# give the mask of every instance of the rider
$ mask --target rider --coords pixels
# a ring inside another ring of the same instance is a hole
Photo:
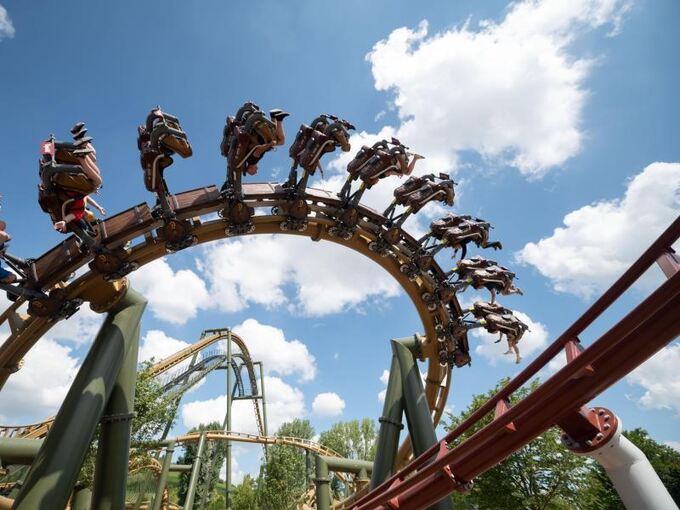
[[[64,215],[62,220],[54,223],[55,230],[64,233],[68,231],[67,224],[71,222],[79,226],[82,230],[86,231],[90,230],[90,222],[94,220],[94,215],[87,209],[87,205],[90,204],[99,211],[102,216],[106,214],[105,209],[101,206],[89,195],[82,195],[75,192],[66,191],[65,195],[70,198],[64,204]]]
[[[290,114],[280,109],[274,109],[269,112],[271,120],[275,122],[275,137],[272,141],[268,142],[262,138],[260,134],[254,133],[258,140],[258,144],[246,161],[246,172],[250,175],[255,175],[258,169],[257,165],[265,153],[276,146],[280,146],[285,144],[285,135],[282,121]]]
[[[16,275],[2,267],[1,261],[0,263],[0,283],[9,284],[14,283],[17,279]],[[6,232],[6,223],[0,219],[0,253],[4,252],[5,248],[5,243],[11,240],[11,236]]]

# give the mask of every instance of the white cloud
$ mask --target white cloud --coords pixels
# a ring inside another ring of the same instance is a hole
[[[15,30],[11,20],[8,14],[6,9],[0,4],[0,40],[6,37],[11,39],[15,34]]]
[[[150,360],[152,357],[157,362],[189,346],[189,343],[170,337],[160,330],[149,330],[144,336],[142,340],[138,358],[140,362]]]
[[[379,380],[383,385],[387,386],[389,378],[390,372],[389,370],[385,369],[384,369],[382,374]],[[382,403],[384,403],[386,395],[386,388],[385,388],[378,393],[378,400]]]
[[[680,344],[676,343],[664,348],[626,377],[627,383],[640,385],[646,392],[636,401],[644,408],[651,409],[665,409],[674,411],[676,415],[680,415],[680,373],[677,368],[680,364]]]
[[[670,447],[679,452],[680,452],[680,442],[676,441],[665,441],[664,444]]]
[[[305,416],[304,396],[300,390],[289,385],[277,377],[265,376],[265,393],[267,397],[267,417],[270,434],[274,433],[282,423]],[[191,402],[182,405],[181,414],[183,424],[188,428],[215,421],[222,423],[226,412],[226,396],[222,396],[212,399]],[[252,403],[245,400],[232,402],[232,427],[233,431],[257,434],[257,430]]]
[[[57,322],[55,326],[51,329],[49,334],[50,338],[72,342],[76,345],[81,345],[87,343],[91,343],[98,332],[106,314],[99,314],[91,310],[87,304],[81,306],[79,311],[68,319]]]
[[[16,373],[11,376],[0,394],[0,414],[6,420],[10,420],[14,424],[24,424],[28,422],[36,422],[56,413],[62,402],[76,374],[80,361],[72,355],[72,349],[48,338],[43,338],[25,355],[23,367]]]
[[[317,316],[340,312],[359,307],[371,299],[395,297],[399,294],[399,286],[384,270],[368,259],[343,247],[322,241],[314,244],[308,239],[267,235],[220,242],[205,246],[202,259],[197,261],[197,265],[209,283],[211,299],[223,311],[232,312],[242,310],[251,303],[271,308],[286,305],[294,312],[309,316]],[[286,285],[291,285],[295,290],[295,297],[292,301],[285,293]],[[368,286],[356,282],[372,282]]]
[[[341,415],[345,407],[345,401],[337,394],[333,392],[325,392],[317,395],[314,399],[312,405],[312,410],[314,414],[327,417],[332,417]]]
[[[556,228],[551,236],[526,245],[516,255],[517,261],[535,266],[541,274],[550,279],[555,290],[561,292],[568,292],[587,298],[612,283],[677,216],[680,209],[680,163],[657,163],[649,165],[630,181],[623,198],[598,202],[573,211],[564,217],[564,227]]]
[[[514,315],[529,326],[529,330],[523,335],[518,345],[522,357],[525,358],[536,352],[541,350],[547,344],[548,336],[548,332],[546,326],[539,322],[533,320],[523,312],[513,311]],[[499,343],[495,343],[498,338],[498,334],[491,334],[482,328],[471,330],[473,337],[481,342],[475,348],[475,353],[480,355],[487,359],[492,366],[496,365],[498,359],[514,363],[515,356],[504,356],[503,354],[508,348],[504,337],[503,341]]]
[[[241,469],[238,459],[241,451],[236,446],[232,446],[231,467],[231,484],[235,485],[239,485],[242,481],[246,473]],[[219,476],[221,480],[226,480],[226,460],[225,460],[220,471]],[[254,473],[247,473],[253,476],[257,475]]]
[[[398,112],[400,126],[386,129],[427,157],[421,168],[433,171],[455,168],[460,151],[473,150],[488,158],[503,160],[515,166],[524,174],[531,177],[541,176],[551,168],[560,165],[579,151],[582,142],[581,115],[587,95],[583,85],[594,60],[575,55],[570,45],[578,35],[608,24],[616,31],[628,6],[628,1],[608,0],[578,0],[567,2],[556,0],[528,0],[512,4],[502,22],[483,20],[475,30],[469,22],[436,34],[428,34],[428,24],[425,20],[415,29],[399,28],[375,45],[367,58],[371,65],[376,89],[393,93],[392,107]]]
[[[185,269],[174,271],[163,258],[150,263],[136,271],[131,276],[132,285],[147,298],[149,307],[155,318],[174,324],[180,325],[195,317],[199,309],[210,307],[209,297],[204,281],[192,271]]]
[[[305,382],[313,380],[316,374],[316,359],[310,353],[305,344],[296,339],[287,341],[282,330],[272,326],[262,324],[254,319],[248,319],[233,328],[234,333],[240,336],[246,344],[253,360],[264,362],[264,368],[267,373],[275,372],[283,376],[297,373],[301,382]]]

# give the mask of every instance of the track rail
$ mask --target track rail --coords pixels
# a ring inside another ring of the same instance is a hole
[[[352,506],[356,510],[395,509],[418,509],[427,507],[454,491],[465,491],[472,480],[492,467],[551,427],[558,425],[571,434],[574,429],[578,432],[600,431],[596,410],[583,407],[591,400],[648,359],[680,334],[680,262],[671,247],[680,236],[680,217],[674,222],[652,245],[593,305],[540,355],[493,397],[438,443]],[[655,263],[659,263],[668,280],[590,346],[582,350],[578,337]],[[509,397],[532,378],[563,350],[567,355],[567,364],[530,394],[513,406],[509,406]],[[491,412],[495,412],[493,421],[462,442],[455,441]]]
[[[280,445],[296,447],[305,450],[322,455],[328,456],[341,457],[341,455],[333,450],[320,444],[310,440],[288,436],[265,436],[229,431],[225,432],[221,431],[205,431],[178,436],[172,440],[178,443],[182,443],[198,441],[204,432],[207,440],[216,441],[231,441],[267,445]]]
[[[285,203],[288,198],[286,190],[275,184],[244,184],[243,189],[247,205],[261,211],[265,210],[266,214],[253,216],[254,230],[251,234],[288,234],[308,237],[315,241],[323,240],[343,245],[373,260],[389,273],[401,286],[412,301],[423,323],[424,337],[422,358],[428,360],[428,369],[425,389],[434,424],[438,423],[444,410],[451,383],[451,366],[440,367],[438,356],[439,344],[435,330],[437,324],[447,325],[462,311],[455,298],[450,309],[442,305],[430,312],[421,297],[424,292],[433,292],[438,281],[444,278],[444,271],[435,263],[429,272],[419,275],[413,282],[399,269],[419,246],[414,238],[402,230],[401,240],[387,256],[383,257],[367,248],[377,237],[386,219],[375,211],[362,205],[357,206],[360,218],[356,233],[348,240],[331,236],[327,230],[334,225],[342,203],[330,192],[309,188],[304,196],[312,211],[307,218],[308,228],[303,232],[281,230],[280,224],[286,218],[268,213],[274,207]],[[19,327],[12,327],[12,333],[0,347],[0,388],[9,376],[19,368],[21,359],[55,323],[44,318],[28,317]],[[209,203],[202,203],[184,210],[180,218],[190,218],[198,244],[210,242],[230,237],[225,231],[226,221],[221,219],[205,221],[206,217],[224,208],[225,204],[223,198]],[[128,233],[126,237],[134,242],[127,260],[141,266],[167,255],[164,243],[159,240],[156,230],[163,224],[159,221]],[[70,299],[81,299],[92,302],[104,284],[101,275],[93,271],[88,271],[80,277],[64,284],[65,298]],[[79,259],[72,259],[51,275],[46,285],[50,286],[68,278],[71,273],[92,259],[82,254]],[[1,315],[2,322],[8,321],[20,304],[15,303]]]

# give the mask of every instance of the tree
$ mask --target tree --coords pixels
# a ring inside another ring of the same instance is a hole
[[[207,504],[211,502],[215,495],[214,489],[219,479],[219,473],[226,457],[225,452],[225,443],[216,441],[206,441],[201,459],[201,465],[198,478],[195,503],[197,503],[202,500]],[[179,459],[179,464],[184,464],[193,465],[196,459],[198,446],[198,442],[186,443],[184,453]],[[190,473],[182,473],[179,484],[178,493],[180,504],[184,504],[189,485]],[[197,432],[201,432],[207,430],[222,430],[221,424],[216,422],[205,424],[201,424],[197,427],[192,428],[188,433]]]
[[[269,447],[266,461],[264,465],[262,479],[259,489],[259,499],[260,507],[269,510],[284,510],[295,509],[299,501],[304,495],[306,488],[306,460],[304,451],[296,447],[280,445],[274,445]],[[311,439],[314,435],[314,430],[308,420],[295,419],[294,421],[282,424],[277,432],[276,436],[290,436],[305,439]]]
[[[680,503],[680,453],[668,446],[658,443],[648,435],[647,431],[639,428],[622,433],[643,452],[650,462],[676,503]],[[588,508],[595,510],[626,510],[604,469],[598,464],[594,463],[591,474],[588,479],[588,486],[585,491],[585,500]]]
[[[330,448],[346,458],[373,461],[375,456],[376,427],[374,421],[365,417],[362,421],[356,420],[344,422],[338,422],[332,425],[329,430],[321,433],[319,439],[320,444]]]
[[[589,472],[587,460],[568,452],[560,443],[560,431],[556,428],[552,428],[493,468],[477,478],[470,493],[465,495],[456,494],[452,497],[457,508],[497,509],[502,508],[537,510],[579,508],[579,492],[585,484],[585,478]],[[509,380],[505,379],[499,382],[496,388],[485,394],[473,396],[472,402],[465,411],[455,417],[449,413],[444,425],[447,430],[452,430],[495,394]],[[492,421],[494,413],[490,414],[463,434],[454,444],[458,444]],[[527,388],[522,388],[513,395],[511,404],[523,398],[540,384],[537,379]]]
[[[257,495],[257,485],[256,480],[249,475],[245,475],[241,483],[232,489],[232,505],[235,510],[250,510],[258,508]]]

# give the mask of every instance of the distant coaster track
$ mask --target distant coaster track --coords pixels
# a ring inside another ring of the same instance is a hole
[[[226,329],[204,331],[200,340],[189,346],[163,359],[149,367],[148,372],[151,376],[158,377],[171,370],[220,341],[231,339],[241,351],[234,357],[241,357],[247,372],[251,389],[257,393],[258,384],[251,356],[245,342],[236,334]],[[226,360],[226,355],[220,352],[211,352],[195,365],[188,367],[177,374],[172,374],[168,381],[162,382],[165,391],[179,398],[194,385],[214,370],[220,367]],[[54,416],[38,423],[26,425],[18,425],[0,426],[0,437],[32,439],[40,439],[46,436],[54,422]],[[253,400],[256,423],[259,434],[262,437],[265,429],[259,404]],[[237,379],[235,389],[241,395],[245,390],[238,365],[232,360],[232,368]]]

